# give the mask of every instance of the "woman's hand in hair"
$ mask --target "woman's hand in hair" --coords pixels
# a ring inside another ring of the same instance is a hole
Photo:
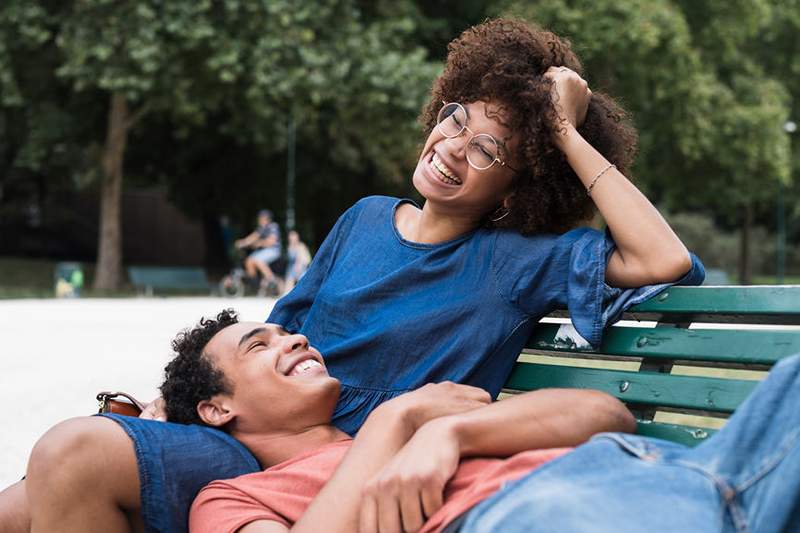
[[[576,128],[583,124],[592,94],[586,81],[579,75],[566,67],[561,66],[557,67],[549,67],[544,76],[552,81],[551,95],[556,108],[559,114],[559,123],[558,132],[569,126]]]

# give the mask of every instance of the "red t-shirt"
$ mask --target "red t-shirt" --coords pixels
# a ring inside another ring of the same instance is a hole
[[[191,533],[231,533],[251,522],[258,520],[276,521],[289,527],[297,521],[330,478],[352,444],[352,439],[326,445],[259,472],[241,476],[231,480],[213,481],[199,493],[192,506],[189,523]],[[438,532],[456,517],[495,492],[506,482],[517,479],[543,464],[568,452],[570,447],[522,452],[505,459],[481,458],[463,460],[455,474],[445,487],[444,504],[425,524],[420,533]]]

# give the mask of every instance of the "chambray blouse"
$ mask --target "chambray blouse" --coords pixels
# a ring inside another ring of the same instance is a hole
[[[332,423],[352,436],[371,411],[382,402],[427,383],[448,380],[482,387],[496,397],[537,321],[555,309],[567,307],[576,331],[592,345],[599,345],[604,327],[618,319],[625,309],[656,294],[671,284],[647,286],[637,289],[615,289],[604,283],[606,263],[615,245],[609,234],[587,228],[575,229],[564,234],[524,236],[514,231],[480,228],[452,240],[436,244],[413,243],[402,238],[394,223],[397,206],[409,200],[375,196],[362,199],[339,218],[297,286],[277,303],[267,321],[280,324],[291,332],[302,332],[324,356],[330,374],[341,381],[342,389]],[[703,266],[693,254],[691,269],[677,284],[700,284],[705,276]]]

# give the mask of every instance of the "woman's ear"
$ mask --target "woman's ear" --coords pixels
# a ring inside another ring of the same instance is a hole
[[[198,415],[203,422],[208,425],[214,427],[222,427],[232,420],[235,416],[225,401],[218,395],[208,400],[204,400],[198,403],[197,408]]]

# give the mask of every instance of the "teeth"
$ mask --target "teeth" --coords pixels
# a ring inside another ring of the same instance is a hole
[[[320,363],[312,359],[301,361],[301,362],[295,365],[290,374],[292,376],[299,375],[311,369],[322,366]]]
[[[439,172],[443,177],[442,181],[446,183],[460,185],[462,181],[454,175],[454,174],[441,160],[435,152],[432,158],[432,164]]]

